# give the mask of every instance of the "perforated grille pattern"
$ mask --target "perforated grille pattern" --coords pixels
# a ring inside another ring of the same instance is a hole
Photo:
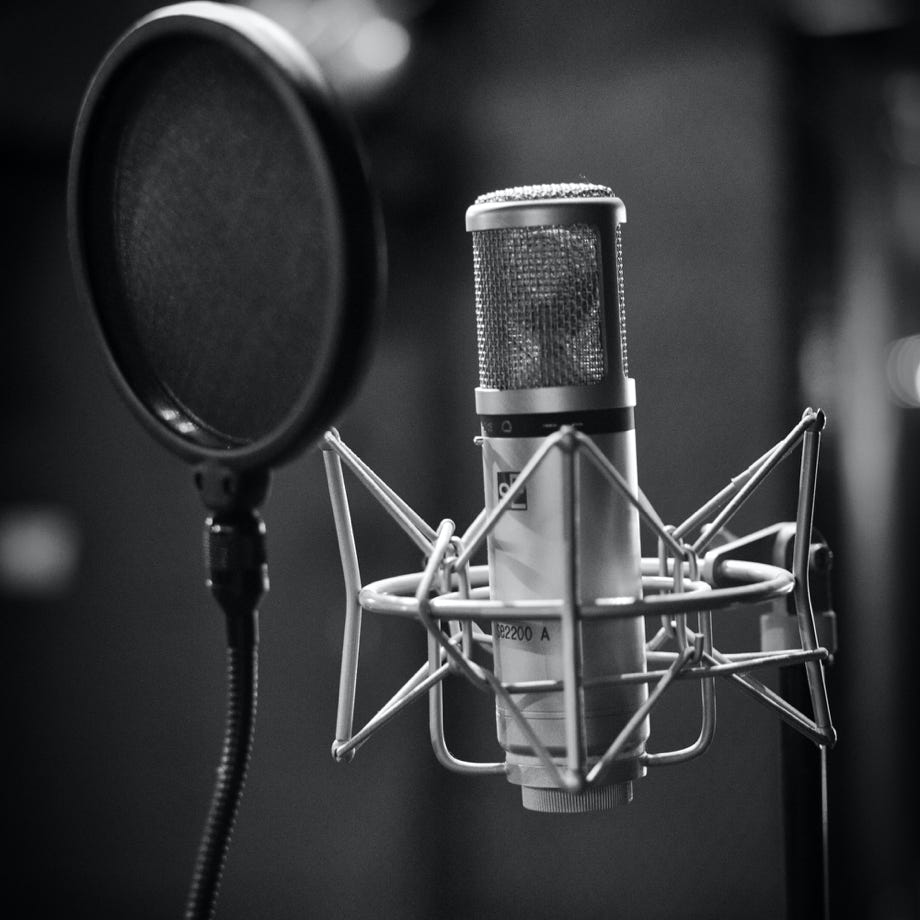
[[[603,337],[599,243],[596,231],[586,224],[506,229],[473,232],[477,327],[481,387],[512,389],[588,384],[602,381],[607,371]]]

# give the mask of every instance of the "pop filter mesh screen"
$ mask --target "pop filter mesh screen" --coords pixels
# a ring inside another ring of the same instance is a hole
[[[173,37],[150,43],[126,62],[104,105],[89,164],[90,188],[84,199],[90,236],[89,269],[96,287],[99,318],[118,365],[135,376],[130,381],[167,423],[182,432],[183,425],[225,447],[248,443],[272,433],[305,393],[337,330],[341,266],[340,220],[321,143],[306,118],[296,119],[278,87],[243,55],[205,37]]]

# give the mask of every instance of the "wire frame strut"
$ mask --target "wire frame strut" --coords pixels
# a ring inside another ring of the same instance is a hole
[[[716,681],[730,682],[823,749],[836,743],[823,671],[833,652],[819,644],[808,579],[820,437],[826,421],[823,411],[808,409],[787,435],[678,526],[666,526],[641,489],[634,492],[590,437],[567,425],[548,436],[492,511],[482,510],[461,536],[450,518],[432,528],[344,443],[335,429],[325,433],[324,459],[346,586],[346,612],[333,758],[347,761],[375,733],[416,700],[428,695],[430,737],[436,758],[449,769],[470,774],[507,772],[505,762],[471,762],[458,759],[448,750],[443,717],[443,684],[447,675],[459,675],[496,698],[506,710],[557,788],[575,794],[603,781],[606,771],[676,680],[697,680],[700,685],[700,725],[698,737],[684,748],[640,755],[647,767],[685,762],[707,751],[716,729]],[[488,566],[470,564],[495,526],[552,451],[563,453],[563,505],[567,520],[564,597],[506,602],[489,598]],[[577,463],[591,463],[614,489],[636,508],[641,522],[658,540],[658,557],[641,559],[643,597],[582,599],[578,591]],[[802,450],[791,568],[732,558],[726,547],[711,549],[731,519],[771,472],[798,448]],[[428,658],[362,728],[353,725],[362,613],[415,618],[426,631]],[[345,466],[427,558],[423,570],[362,585],[345,484]],[[554,621],[560,624],[562,640],[562,679],[505,682],[473,658],[475,648],[492,653],[492,623],[518,621]],[[750,610],[756,603],[793,597],[798,646],[774,651],[723,653],[713,643],[712,610]],[[648,670],[584,678],[582,664],[582,625],[591,621],[638,617],[661,623],[646,643]],[[599,758],[586,757],[584,691],[589,686],[648,683],[649,693]],[[538,737],[515,700],[520,694],[560,691],[565,715],[565,756],[554,758]],[[796,665],[806,668],[812,715],[803,713],[753,675],[764,669]]]

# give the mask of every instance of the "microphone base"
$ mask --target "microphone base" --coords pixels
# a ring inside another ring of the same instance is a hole
[[[574,794],[555,788],[522,786],[522,804],[525,809],[536,812],[564,814],[577,814],[608,810],[631,803],[633,796],[633,781],[624,782],[589,788],[581,794]]]

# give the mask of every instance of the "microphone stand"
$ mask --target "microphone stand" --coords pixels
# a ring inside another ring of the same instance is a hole
[[[205,523],[204,544],[208,586],[225,615],[227,634],[227,704],[224,741],[209,813],[199,847],[185,910],[185,920],[209,920],[214,916],[220,882],[252,751],[257,703],[258,649],[258,604],[268,585],[263,523],[256,509],[266,498],[269,484],[268,470],[236,472],[213,462],[198,467],[194,481],[210,514]]]
[[[787,920],[830,919],[830,882],[828,824],[827,749],[824,745],[816,751],[815,746],[784,723],[781,727],[781,748],[787,904]],[[836,629],[830,589],[831,551],[816,531],[809,550],[808,573],[811,599],[820,643],[834,655],[836,651]],[[807,708],[810,696],[807,675],[802,668],[780,668],[779,688],[782,695],[796,708]],[[788,565],[792,552],[791,534],[778,534],[773,553],[775,565]],[[795,615],[794,605],[790,598],[788,617],[791,631]]]
[[[816,752],[814,743],[784,722],[781,726],[780,750],[786,902],[786,920],[830,920],[830,907],[827,777],[827,748],[821,745]],[[830,578],[832,554],[826,542],[816,529],[810,528],[811,540],[798,566],[795,559],[796,523],[786,522],[776,524],[742,538],[732,538],[718,551],[731,558],[771,564],[792,571],[802,570],[808,583],[807,602],[813,612],[819,645],[828,649],[832,662],[836,649],[836,618],[831,601]],[[797,624],[796,596],[789,594],[783,606],[761,616],[761,649],[767,653],[795,647],[801,642]],[[779,668],[778,687],[781,697],[801,712],[809,711],[812,699],[806,669],[799,667]],[[803,585],[796,593],[805,593]]]

